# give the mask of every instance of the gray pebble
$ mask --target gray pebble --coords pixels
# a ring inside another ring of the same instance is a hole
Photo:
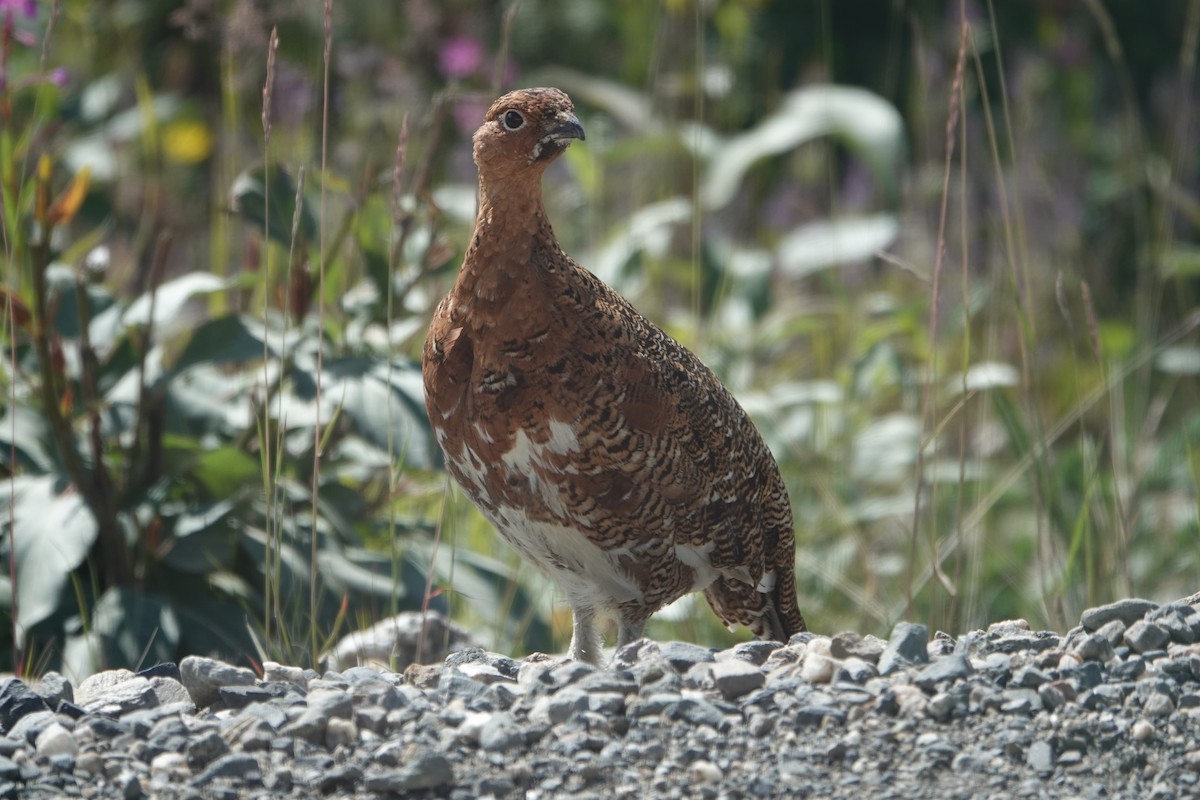
[[[480,731],[479,744],[484,751],[493,752],[505,752],[524,744],[525,736],[512,714],[502,713],[493,715]]]
[[[212,705],[220,699],[220,687],[253,685],[257,676],[248,668],[238,667],[213,659],[195,656],[190,656],[183,659],[179,666],[182,682],[196,706],[202,708]]]
[[[1088,631],[1095,631],[1110,621],[1118,620],[1124,625],[1128,625],[1141,618],[1151,611],[1158,607],[1157,603],[1142,599],[1125,599],[1116,602],[1084,611],[1081,617],[1080,624]]]
[[[1156,623],[1145,620],[1138,620],[1128,627],[1124,634],[1124,640],[1132,649],[1140,653],[1147,653],[1161,648],[1170,641],[1171,635],[1167,629]]]
[[[1046,774],[1053,771],[1055,762],[1053,749],[1050,743],[1039,739],[1031,744],[1026,755],[1026,762],[1032,770],[1040,774]]]
[[[880,656],[878,666],[880,675],[887,675],[910,666],[928,662],[928,628],[923,625],[899,621],[894,627],[887,644]]]
[[[973,668],[965,655],[955,654],[942,657],[930,663],[915,674],[913,681],[916,685],[927,691],[931,691],[940,684],[952,682],[965,677],[973,672]]]
[[[710,668],[710,672],[712,684],[726,700],[733,700],[759,688],[765,683],[765,674],[759,667],[747,661],[734,660],[713,663]]]
[[[406,766],[399,769],[382,772],[366,772],[365,777],[365,788],[370,792],[400,794],[413,791],[438,789],[454,782],[454,774],[449,761],[442,754],[426,751],[420,751],[405,759]]]

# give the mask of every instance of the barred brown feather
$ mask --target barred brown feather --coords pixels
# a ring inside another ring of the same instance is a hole
[[[493,104],[472,141],[480,176],[480,202],[475,231],[456,282],[435,313],[425,345],[423,365],[427,410],[451,475],[508,542],[561,587],[574,613],[571,657],[595,663],[600,659],[599,620],[615,615],[620,645],[638,638],[651,614],[690,591],[702,591],[721,619],[746,626],[759,636],[783,640],[806,627],[795,598],[793,522],[788,498],[775,461],[743,409],[706,366],[610,288],[564,253],[554,236],[542,202],[541,177],[547,165],[584,134],[568,96],[556,89],[529,89],[506,94]]]

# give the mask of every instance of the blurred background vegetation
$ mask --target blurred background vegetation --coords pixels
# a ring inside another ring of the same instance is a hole
[[[1131,594],[1167,601],[1195,591],[1200,573],[1197,279],[1200,275],[1196,61],[1200,0],[1008,2],[944,0],[406,0],[394,3],[238,0],[0,0],[0,179],[3,196],[0,548],[0,669],[27,671],[147,664],[195,653],[307,663],[337,635],[402,609],[446,609],[490,647],[513,654],[565,646],[570,618],[551,585],[518,559],[446,480],[424,418],[418,357],[432,307],[451,284],[472,225],[475,177],[468,139],[494,96],[516,86],[556,84],[572,95],[589,136],[547,174],[547,205],[563,246],[708,362],[749,409],[780,462],[794,503],[801,607],[814,630],[885,634],[904,616],[956,634],[1006,617],[1066,630],[1084,607]],[[655,617],[649,634],[717,645],[733,641],[699,599],[685,599]]]

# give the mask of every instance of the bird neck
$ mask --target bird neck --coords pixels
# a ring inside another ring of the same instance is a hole
[[[539,180],[530,188],[528,179],[480,182],[479,203],[474,233],[456,286],[461,297],[472,300],[477,307],[480,303],[503,305],[514,295],[534,291],[544,283],[545,273],[553,269],[551,257],[558,247],[543,204]]]

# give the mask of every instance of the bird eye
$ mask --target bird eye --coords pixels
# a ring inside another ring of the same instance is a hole
[[[525,123],[524,117],[518,112],[514,110],[508,110],[502,117],[502,123],[507,130],[512,131],[520,129]]]

